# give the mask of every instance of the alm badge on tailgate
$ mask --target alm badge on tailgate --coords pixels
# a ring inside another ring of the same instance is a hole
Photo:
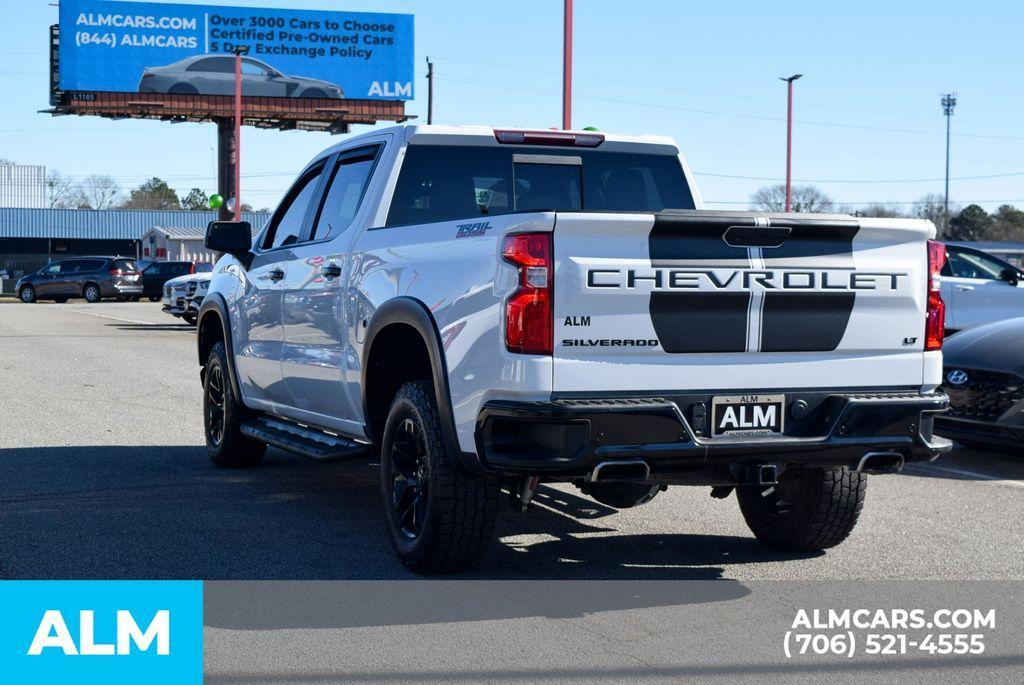
[[[713,436],[734,435],[764,435],[779,434],[783,433],[784,407],[784,395],[750,395],[715,397],[712,401],[712,420]]]

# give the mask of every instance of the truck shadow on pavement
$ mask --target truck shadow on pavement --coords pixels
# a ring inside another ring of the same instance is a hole
[[[56,447],[0,449],[5,474],[0,493],[0,578],[16,579],[373,579],[415,578],[396,561],[385,535],[376,466],[365,462],[321,464],[272,449],[260,469],[218,470],[209,463],[204,448],[192,446],[62,446]],[[542,485],[537,505],[527,514],[514,514],[503,501],[497,537],[482,566],[458,578],[475,579],[616,579],[709,580],[722,578],[727,566],[807,557],[769,552],[749,537],[676,533],[619,534],[612,508]]]

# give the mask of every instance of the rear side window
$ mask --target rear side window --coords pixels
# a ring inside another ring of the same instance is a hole
[[[388,227],[538,210],[610,212],[656,212],[665,209],[693,209],[694,203],[678,158],[673,155],[611,152],[592,150],[558,150],[504,146],[497,147],[410,145],[407,150],[387,220]]]
[[[306,216],[319,186],[320,179],[325,164],[321,162],[303,174],[293,186],[275,213],[262,244],[264,249],[272,249],[297,243],[302,233]]]
[[[355,217],[374,167],[379,146],[344,155],[335,166],[311,239],[328,239],[340,234],[348,228]]]
[[[67,273],[82,273],[101,271],[106,263],[104,260],[75,260],[70,262],[65,263],[64,270]]]
[[[126,259],[119,259],[113,261],[110,266],[111,270],[117,270],[125,272],[133,272],[138,270],[134,260]],[[102,268],[102,264],[101,266],[96,268]]]

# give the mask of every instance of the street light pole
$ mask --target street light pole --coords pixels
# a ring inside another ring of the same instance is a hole
[[[795,74],[789,77],[780,77],[780,80],[787,82],[788,99],[787,114],[787,140],[786,163],[786,185],[785,210],[787,213],[792,211],[792,131],[793,99],[793,82],[802,77],[802,74]]]
[[[566,130],[571,129],[571,106],[572,84],[572,48],[573,26],[573,0],[564,0],[564,31],[563,54],[563,105],[562,128]]]
[[[950,137],[951,119],[955,107],[957,103],[956,93],[948,93],[943,95],[941,101],[944,113],[947,119],[946,140],[945,192],[944,193],[944,223],[943,230],[949,225],[949,185],[950,163]]]

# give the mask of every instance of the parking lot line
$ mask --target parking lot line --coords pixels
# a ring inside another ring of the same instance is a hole
[[[165,324],[160,323],[143,321],[139,320],[120,317],[75,309],[68,309],[67,311],[78,313],[99,318],[109,319],[124,322],[141,325],[152,326],[160,326]]]
[[[1019,488],[1024,488],[1024,481],[1004,478],[970,470],[951,467],[939,466],[931,464],[926,465],[917,464],[913,465],[908,465],[904,470],[912,475],[916,472],[921,473],[930,473],[947,474],[953,476],[957,476],[964,479],[979,480],[989,482],[993,484],[1002,485]]]

